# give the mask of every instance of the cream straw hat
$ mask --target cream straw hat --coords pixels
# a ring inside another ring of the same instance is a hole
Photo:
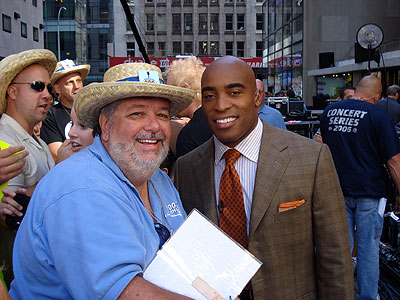
[[[57,60],[55,56],[51,51],[43,49],[34,49],[21,52],[17,54],[10,55],[0,61],[0,114],[4,113],[6,109],[7,105],[6,100],[6,91],[9,85],[20,72],[27,67],[33,64],[39,64],[43,66],[47,71],[49,73],[49,77],[51,77],[57,64]]]
[[[191,104],[196,94],[196,91],[188,89],[164,84],[160,68],[156,66],[145,63],[125,63],[110,68],[104,75],[104,83],[93,83],[80,89],[74,100],[74,107],[78,118],[88,127],[95,128],[98,122],[101,109],[108,104],[121,99],[137,97],[151,97],[167,99],[170,103],[170,112],[171,116],[175,115]]]
[[[75,65],[74,61],[73,61],[69,59],[65,59],[57,63],[57,65],[53,75],[50,80],[52,85],[54,85],[58,79],[68,74],[75,73],[80,73],[82,81],[83,79],[84,81],[90,71],[90,65],[87,64],[83,65]]]

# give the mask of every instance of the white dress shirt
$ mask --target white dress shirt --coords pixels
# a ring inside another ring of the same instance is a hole
[[[251,213],[251,209],[256,173],[257,165],[263,130],[262,122],[258,118],[258,123],[252,132],[243,140],[237,145],[234,148],[242,154],[234,164],[234,166],[239,175],[240,180],[242,187],[244,204],[246,216],[247,234],[249,234],[249,226]],[[215,147],[214,175],[217,206],[219,202],[219,189],[221,177],[225,167],[225,161],[223,154],[230,148],[219,141],[215,136],[213,136]],[[218,209],[217,212],[219,216]]]

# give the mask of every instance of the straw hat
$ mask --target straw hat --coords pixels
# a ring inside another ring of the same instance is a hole
[[[78,118],[88,127],[95,128],[98,123],[100,112],[103,107],[112,102],[122,99],[137,97],[147,97],[166,98],[170,103],[170,115],[175,115],[191,104],[196,94],[196,91],[188,89],[164,84],[161,71],[159,67],[145,63],[125,63],[110,68],[104,75],[104,83],[93,83],[80,89],[74,100],[74,107]]]
[[[53,75],[50,80],[52,85],[54,85],[58,79],[68,74],[75,73],[80,73],[82,81],[83,79],[84,81],[90,71],[90,65],[87,64],[83,65],[75,65],[74,61],[73,61],[69,59],[65,59],[57,63],[57,65]]]
[[[39,64],[43,66],[49,74],[49,78],[52,75],[56,66],[57,60],[55,56],[51,51],[43,49],[34,49],[21,52],[17,54],[10,55],[0,61],[0,114],[4,113],[7,105],[6,100],[6,92],[7,88],[16,76],[24,69],[33,64]]]

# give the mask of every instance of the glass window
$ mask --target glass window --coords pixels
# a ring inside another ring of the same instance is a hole
[[[233,55],[233,42],[226,42],[226,55]]]
[[[225,3],[233,3],[233,0],[225,0]]]
[[[190,4],[191,5],[192,4],[192,0],[184,0],[184,4],[189,5]]]
[[[238,31],[242,31],[245,30],[244,19],[245,21],[245,15],[243,14],[237,14],[237,29]]]
[[[233,14],[226,14],[226,30],[230,30],[229,31],[233,30]]]
[[[282,66],[285,70],[286,68],[290,68],[292,67],[291,54],[291,47],[288,47],[284,49],[283,50]]]
[[[158,42],[159,48],[159,56],[161,57],[165,57],[166,55],[166,43],[164,42]]]
[[[199,6],[206,6],[207,4],[207,0],[199,0]]]
[[[135,42],[127,42],[127,56],[130,57],[135,57]]]
[[[154,0],[146,0],[146,3],[154,3]]]
[[[208,55],[207,46],[207,42],[205,41],[201,42],[199,42],[199,55],[204,56]]]
[[[39,41],[39,31],[37,27],[33,27],[33,40],[37,42]]]
[[[181,32],[181,14],[172,14],[172,23],[173,21],[172,28],[173,32]]]
[[[210,0],[210,4],[213,5],[214,5],[218,4],[218,0]]]
[[[175,5],[180,5],[181,4],[181,0],[172,0],[172,4]]]
[[[304,1],[293,0],[293,19],[299,16],[303,13],[303,7],[302,2]]]
[[[263,42],[261,41],[257,41],[256,44],[256,57],[263,57]]]
[[[36,7],[37,7],[37,0],[32,0],[32,5]]]
[[[21,37],[27,38],[27,24],[23,22],[21,22]]]
[[[213,31],[218,31],[219,29],[219,22],[218,17],[219,19],[219,14],[210,14],[210,30]]]
[[[272,34],[268,37],[268,53],[270,54],[274,52],[275,50],[275,36],[276,35]]]
[[[165,32],[166,30],[166,15],[164,14],[158,14],[157,17],[157,30],[160,32]]]
[[[153,57],[154,55],[154,42],[148,42],[147,45],[147,52],[148,56]]]
[[[303,19],[301,15],[300,17],[296,18],[293,22],[293,43],[295,43],[302,40],[303,30]]]
[[[202,13],[200,14],[199,15],[199,31],[203,32],[206,31],[207,31],[207,14]]]
[[[2,23],[3,31],[11,33],[11,17],[10,17],[6,15],[2,14]]]
[[[193,43],[191,42],[184,42],[184,54],[192,54],[193,52]]]
[[[292,47],[292,64],[293,68],[302,68],[303,63],[302,62],[302,42],[295,44]]]
[[[238,0],[235,2],[240,3],[244,3],[244,0]]]
[[[218,41],[214,41],[210,42],[210,55],[219,55],[219,45]]]
[[[173,42],[173,55],[177,55],[181,54],[181,43],[180,41],[178,42]]]
[[[244,57],[244,42],[237,42],[237,56],[240,57]]]
[[[283,24],[288,24],[291,19],[291,18],[292,0],[284,0],[283,13]]]
[[[263,22],[264,18],[263,14],[256,14],[256,30],[263,30]]]
[[[284,26],[283,29],[283,47],[286,47],[290,45],[291,43],[291,23],[289,24]]]
[[[268,12],[268,31],[269,33],[273,33],[275,30],[275,2],[273,1],[269,1]]]
[[[282,47],[282,28],[280,29],[276,32],[275,39],[275,50],[280,50]]]
[[[146,17],[146,29],[149,31],[153,31],[154,29],[154,15],[152,14],[147,14]]]
[[[185,32],[191,32],[192,30],[192,14],[190,13],[185,13],[184,16],[184,26]]]
[[[282,1],[276,1],[276,28],[278,28],[282,26],[282,22],[283,18],[282,13],[283,8]]]

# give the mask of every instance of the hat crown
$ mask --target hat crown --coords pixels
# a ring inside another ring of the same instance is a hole
[[[64,59],[66,60],[59,61],[57,64],[56,68],[55,73],[58,72],[68,70],[73,68],[77,66],[76,65],[74,61],[69,59]]]
[[[157,73],[156,78],[152,77],[155,81],[158,77],[158,82],[152,82],[157,83],[163,84],[164,83],[161,72],[160,68],[154,65],[149,64],[145,63],[125,63],[114,66],[105,72],[103,82],[114,82],[131,81],[148,82],[152,81],[144,81],[140,73],[144,72],[148,73],[146,75],[150,77],[150,71],[153,75],[155,71]]]

